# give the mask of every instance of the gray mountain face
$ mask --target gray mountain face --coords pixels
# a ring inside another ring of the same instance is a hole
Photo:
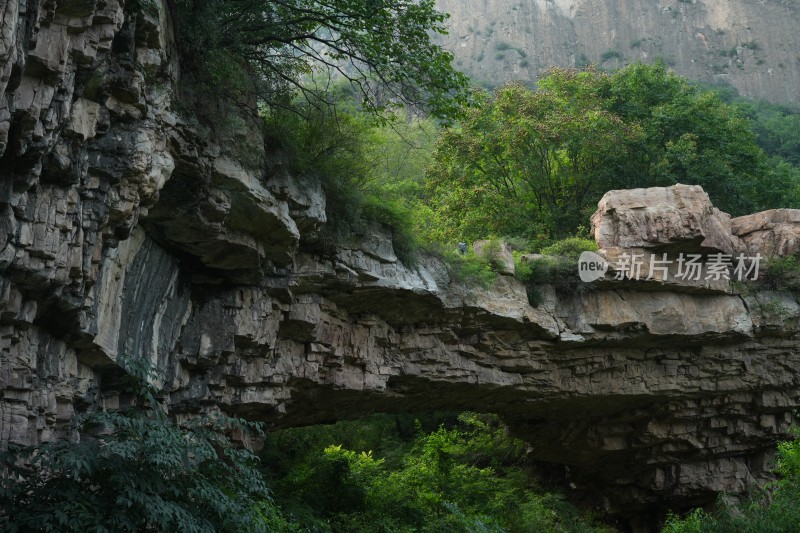
[[[438,8],[450,13],[450,34],[442,41],[456,56],[456,65],[476,80],[492,85],[511,80],[535,80],[551,66],[580,66],[593,62],[604,68],[612,68],[638,61],[651,62],[660,57],[678,73],[692,79],[713,84],[729,84],[745,96],[777,102],[800,102],[800,3],[796,0],[519,0],[513,1],[477,0],[437,0]]]

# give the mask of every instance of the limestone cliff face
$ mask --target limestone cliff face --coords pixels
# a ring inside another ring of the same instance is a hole
[[[312,243],[325,218],[325,200],[318,186],[288,174],[274,157],[261,151],[245,159],[206,137],[174,111],[171,97],[178,72],[167,10],[160,3],[143,10],[108,1],[32,5],[21,0],[3,3],[0,60],[0,442],[35,443],[65,433],[75,413],[119,404],[120,354],[143,356],[159,367],[173,412],[186,415],[219,408],[277,426],[329,421],[383,410],[472,409],[501,413],[516,432],[531,443],[533,458],[562,466],[575,491],[603,498],[609,510],[642,521],[659,508],[711,502],[719,490],[737,494],[766,474],[775,441],[786,435],[800,394],[798,340],[800,308],[793,294],[762,292],[740,295],[725,281],[678,284],[657,278],[645,281],[602,279],[585,291],[565,293],[543,286],[544,303],[531,307],[523,284],[504,274],[491,289],[466,288],[450,280],[445,266],[432,257],[411,268],[397,261],[387,232],[377,229],[323,255]],[[791,253],[797,250],[800,219],[796,211],[774,211],[732,220],[712,207],[699,187],[609,192],[593,220],[597,240],[610,260],[626,250]]]
[[[495,0],[437,0],[437,8],[452,14],[449,24],[450,34],[444,41],[445,46],[455,52],[457,65],[474,78],[495,84],[510,80],[535,80],[551,66],[580,66],[591,62],[611,69],[636,61],[649,62],[660,56],[681,75],[704,82],[731,84],[743,95],[778,102],[800,102],[800,4],[795,0],[524,0],[517,2],[503,2]]]

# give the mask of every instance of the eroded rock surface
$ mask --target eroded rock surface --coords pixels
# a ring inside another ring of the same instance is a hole
[[[119,404],[119,357],[124,353],[146,358],[159,367],[173,412],[190,414],[218,408],[277,426],[330,421],[377,411],[471,409],[498,412],[533,446],[533,457],[559,466],[576,493],[601,497],[610,511],[640,521],[664,509],[712,502],[719,491],[739,494],[766,475],[775,441],[786,436],[800,393],[797,331],[800,306],[792,293],[769,292],[733,293],[730,284],[671,284],[659,279],[641,281],[604,279],[587,290],[564,292],[544,285],[541,305],[530,306],[523,283],[505,274],[489,290],[466,287],[450,281],[446,265],[431,257],[410,268],[397,260],[387,231],[377,228],[332,251],[312,244],[325,218],[325,200],[318,185],[293,176],[263,151],[248,163],[201,134],[171,107],[176,67],[168,13],[162,5],[148,13],[129,11],[118,3],[62,3],[31,12],[23,1],[3,4],[0,67],[0,442],[36,443],[65,433],[75,413]],[[609,192],[593,219],[601,253],[646,250],[791,253],[796,212],[764,213],[729,221],[698,187]]]
[[[744,249],[751,253],[761,253],[770,256],[786,256],[794,254],[800,251],[800,210],[788,209],[777,209],[735,218],[731,220],[732,231],[739,239]]]
[[[730,216],[713,207],[708,196],[701,186],[680,185],[608,192],[600,201],[597,210],[591,220],[595,240],[601,248],[643,248],[667,251],[706,253],[722,252],[730,254],[737,248],[738,242],[732,237]]]

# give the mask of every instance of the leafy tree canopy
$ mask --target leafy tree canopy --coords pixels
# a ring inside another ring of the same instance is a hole
[[[537,222],[546,231],[566,232],[572,230],[576,220],[582,220],[587,203],[593,201],[601,181],[608,183],[620,161],[641,136],[640,128],[630,126],[602,107],[602,100],[591,90],[601,74],[593,72],[555,71],[541,83],[541,91],[532,91],[517,83],[505,85],[491,97],[482,94],[483,105],[468,111],[460,127],[444,130],[437,146],[435,161],[427,175],[436,211],[449,220],[438,227],[454,229],[456,234],[471,240],[485,237],[491,234],[520,235],[536,230]]]
[[[421,201],[425,168],[429,164],[438,129],[435,119],[412,116],[402,111],[395,113],[392,123],[377,125],[367,113],[360,109],[346,85],[340,83],[332,86],[327,95],[335,107],[320,107],[300,101],[293,110],[271,109],[264,113],[268,147],[274,147],[286,158],[288,166],[296,173],[320,181],[325,193],[327,221],[319,244],[348,241],[354,234],[363,235],[372,230],[371,225],[380,223],[392,228],[394,252],[407,264],[413,264],[417,241],[417,224],[423,224],[429,218]]]
[[[264,450],[264,464],[270,468],[277,500],[288,515],[295,517],[298,526],[305,531],[361,533],[408,532],[435,533],[465,532],[528,533],[547,531],[597,532],[606,530],[564,500],[563,496],[542,491],[528,466],[524,443],[509,436],[497,417],[464,412],[455,419],[447,417],[440,426],[427,427],[433,420],[429,416],[415,422],[409,415],[376,415],[364,420],[333,425],[291,429],[271,434]]]
[[[239,84],[239,89],[251,83],[261,99],[271,105],[287,105],[298,90],[313,99],[324,99],[324,95],[310,89],[322,66],[351,82],[358,88],[366,109],[375,113],[395,104],[421,106],[437,118],[452,118],[457,114],[466,97],[467,78],[451,68],[452,54],[432,42],[431,35],[446,33],[444,23],[447,15],[436,10],[434,0],[177,0],[185,65],[200,72],[216,82],[235,86],[232,70],[246,71],[247,81]]]
[[[787,164],[772,164],[758,144],[749,124],[736,107],[725,103],[715,93],[701,91],[661,65],[634,64],[611,74],[595,70],[554,69],[538,83],[538,90],[531,90],[516,82],[501,87],[492,95],[479,93],[476,107],[467,111],[459,126],[443,130],[427,179],[428,200],[436,217],[434,239],[444,241],[485,238],[490,235],[520,236],[541,241],[573,234],[589,217],[603,193],[612,189],[673,185],[679,183],[702,185],[716,206],[735,215],[773,207],[793,207],[797,202],[798,171]]]
[[[795,166],[800,165],[800,104],[780,104],[772,103],[762,100],[753,100],[739,95],[735,88],[728,85],[709,87],[713,88],[725,102],[734,104],[739,107],[744,116],[750,119],[759,144],[769,155],[779,158]]]

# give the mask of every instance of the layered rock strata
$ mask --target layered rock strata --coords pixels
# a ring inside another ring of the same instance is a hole
[[[424,257],[413,268],[398,262],[387,231],[378,228],[334,249],[318,245],[318,230],[325,222],[325,200],[319,185],[287,173],[278,157],[254,146],[255,157],[245,158],[215,142],[173,109],[177,71],[167,10],[162,4],[134,9],[109,1],[38,5],[12,0],[3,4],[0,66],[0,442],[36,443],[68,433],[75,413],[119,405],[120,355],[146,358],[157,367],[173,413],[189,415],[217,408],[279,427],[355,417],[376,411],[472,409],[499,413],[531,446],[531,458],[557,465],[576,494],[594,495],[639,528],[667,507],[710,503],[721,490],[738,495],[767,474],[775,441],[786,436],[800,393],[797,331],[800,308],[793,293],[736,289],[726,279],[672,282],[668,275],[645,280],[604,278],[570,292],[542,286],[542,304],[530,306],[523,282],[502,274],[491,288],[467,287],[451,280],[445,263]],[[608,193],[592,221],[602,253],[612,262],[626,251],[781,254],[794,252],[797,212],[782,210],[733,219],[713,208],[700,187],[679,187]]]

